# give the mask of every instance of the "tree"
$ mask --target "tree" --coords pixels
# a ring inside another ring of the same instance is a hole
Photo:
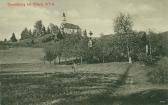
[[[53,35],[57,35],[59,32],[60,31],[57,25],[52,24],[48,25],[50,26],[50,30]]]
[[[50,47],[46,47],[45,50],[45,59],[50,62],[50,65],[51,63],[55,58],[55,52],[53,47],[51,45]]]
[[[100,60],[103,64],[105,61],[105,56],[107,56],[109,52],[108,49],[109,47],[105,39],[104,41],[103,38],[100,38],[100,39],[96,41],[94,49],[95,52],[94,55],[99,58],[99,62]]]
[[[21,40],[23,40],[29,38],[30,38],[31,35],[29,34],[31,34],[30,31],[29,32],[27,28],[25,28],[21,33]]]
[[[145,53],[146,51],[146,55],[148,55],[149,49],[148,41],[147,37],[146,32],[140,32],[140,34],[142,34],[141,40],[143,48],[144,46],[146,50]]]
[[[5,37],[4,42],[7,42],[7,39]]]
[[[46,33],[49,34],[51,33],[50,27],[47,27]]]
[[[129,63],[133,62],[132,61],[130,53],[129,38],[130,33],[131,35],[133,24],[133,22],[129,14],[125,14],[121,13],[120,14],[119,16],[115,18],[114,23],[114,32],[121,36],[121,40],[122,39],[126,39],[125,41],[123,40],[123,43],[122,43],[124,50],[126,47],[127,52],[128,60],[129,58]]]
[[[32,34],[31,28],[28,33],[30,37],[33,37],[33,32]]]
[[[45,35],[46,33],[46,29],[44,25],[42,28],[42,35]]]
[[[9,39],[13,42],[17,42],[17,40],[15,36],[15,33],[12,33],[12,37]]]
[[[162,42],[164,42],[162,36],[150,30],[148,33],[149,47],[149,53],[150,55],[159,56],[161,53],[162,47],[162,43],[165,44],[167,44]]]
[[[60,30],[57,36],[57,39],[60,40],[64,39],[63,34],[61,32]]]
[[[56,41],[54,47],[55,59],[58,57],[59,63],[59,65],[61,61],[60,61],[63,54],[63,52],[65,48],[64,44],[65,46],[65,44],[63,40],[58,40],[60,41]]]
[[[86,28],[83,32],[83,34],[86,38],[87,37],[87,33]]]
[[[36,37],[41,36],[42,36],[43,30],[43,25],[41,20],[39,20],[35,23],[34,27],[35,33],[36,31],[35,35]]]
[[[75,55],[79,57],[80,57],[80,63],[83,64],[83,59],[86,55],[87,57],[88,45],[88,39],[85,35],[83,38],[82,35],[80,38],[77,34],[76,37],[77,37],[75,43],[76,41],[76,44],[72,46],[75,48],[73,48],[75,52]]]

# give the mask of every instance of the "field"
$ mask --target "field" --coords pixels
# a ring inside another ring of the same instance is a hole
[[[64,104],[69,105],[93,105],[93,104],[97,105],[98,103],[95,102],[101,102],[101,98],[103,102],[107,103],[111,102],[108,98],[107,102],[103,99],[105,93],[107,93],[106,95],[113,91],[113,87],[115,86],[115,82],[114,77],[118,78],[120,76],[118,75],[114,74],[110,74],[88,73],[76,73],[78,74],[70,73],[59,73],[49,74],[45,73],[47,74],[17,75],[12,75],[1,76],[2,84],[2,105],[60,105]],[[91,100],[93,99],[91,98],[99,98],[97,99]]]
[[[34,48],[17,48],[13,49],[0,51],[0,57],[1,62],[0,66],[1,96],[1,105],[167,105],[168,90],[167,85],[156,85],[149,83],[146,75],[146,71],[151,68],[138,64],[129,64],[124,62],[116,63],[118,62],[99,64],[89,64],[77,65],[77,70],[74,72],[71,65],[65,65],[43,64],[41,58],[43,55],[42,49]],[[132,78],[133,83],[129,84],[129,78]],[[146,101],[147,98],[150,101]],[[17,58],[20,57],[20,59]]]
[[[109,63],[107,64],[85,65],[78,65],[78,71],[74,73],[71,66],[61,65],[37,64],[31,65],[33,64],[13,64],[1,65],[2,69],[0,77],[1,83],[2,89],[1,87],[2,93],[2,105],[60,105],[64,104],[69,105],[96,105],[100,103],[100,102],[109,104],[112,103],[110,94],[111,94],[115,91],[118,82],[122,75],[124,74],[125,70],[129,65],[126,63],[121,64],[117,63],[116,64]],[[106,69],[102,69],[106,67]]]
[[[43,49],[39,48],[11,48],[8,50],[0,50],[0,64],[11,64],[15,63],[13,64],[18,63],[41,63],[44,55],[43,51],[44,53]]]

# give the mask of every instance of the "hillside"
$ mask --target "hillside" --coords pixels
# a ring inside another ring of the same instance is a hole
[[[38,63],[42,62],[42,59],[44,55],[44,52],[42,48],[11,48],[7,50],[0,50],[0,64],[5,64],[20,63]]]

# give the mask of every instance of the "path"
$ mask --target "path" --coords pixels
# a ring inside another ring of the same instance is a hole
[[[133,64],[128,74],[128,78],[131,78],[133,82],[131,85],[131,83],[127,83],[120,87],[115,93],[117,95],[127,95],[135,93],[146,90],[155,89],[168,89],[168,85],[153,84],[148,81],[147,72],[148,69],[152,69],[151,68],[143,65],[137,64]]]

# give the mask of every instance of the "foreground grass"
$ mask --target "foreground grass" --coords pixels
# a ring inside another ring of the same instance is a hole
[[[64,70],[71,67],[65,65],[54,67],[56,66],[50,67],[46,67],[52,70],[48,72],[44,71],[44,66],[42,71],[37,69],[36,73],[31,72],[27,71],[26,67],[32,67],[32,64],[17,66],[3,65],[3,70],[0,75],[1,84],[2,100],[2,105],[167,105],[168,103],[167,97],[168,93],[167,87],[163,88],[160,85],[158,89],[156,86],[151,84],[147,81],[146,72],[144,72],[145,66],[135,65],[131,66],[131,68],[126,64],[117,64],[119,63],[112,64],[108,64],[86,65],[80,65],[78,73],[73,73],[70,69]],[[128,69],[129,69],[128,75],[128,76],[133,78],[134,82],[133,84],[123,84],[121,85],[124,75]],[[20,68],[18,67],[25,68],[25,70],[21,71],[15,68]],[[111,70],[108,70],[102,68],[107,68]],[[64,71],[57,72],[62,69]],[[14,71],[10,71],[11,70],[12,67]],[[82,72],[86,70],[88,72]],[[42,67],[38,65],[37,67]]]
[[[4,75],[0,77],[0,79],[2,82],[2,89],[1,87],[2,93],[2,105],[42,105],[42,104],[46,105],[50,105],[55,104],[60,105],[64,104],[69,105],[75,105],[73,104],[82,105],[78,102],[85,104],[92,105],[96,105],[102,101],[107,103],[111,103],[111,99],[106,98],[110,91],[111,93],[114,86],[115,88],[115,81],[112,77],[120,78],[120,75],[112,74],[89,73],[53,73],[43,73],[45,74],[14,75]],[[108,94],[105,95],[105,93],[108,93]],[[91,99],[94,98],[96,99]],[[95,101],[98,100],[100,101]]]

